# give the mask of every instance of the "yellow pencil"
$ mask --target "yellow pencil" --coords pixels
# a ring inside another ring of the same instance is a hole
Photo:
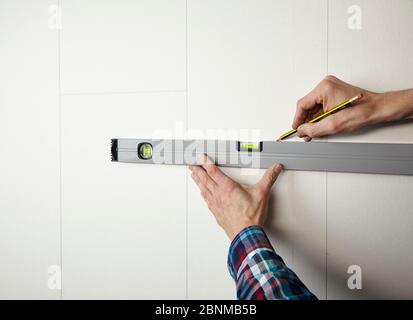
[[[314,123],[323,119],[329,115],[338,111],[339,110],[343,109],[348,106],[355,101],[362,98],[363,94],[359,94],[359,95],[352,98],[340,104],[324,113],[309,121],[308,123]],[[296,133],[298,129],[293,129],[284,134],[279,137],[276,141],[279,141],[284,139]]]

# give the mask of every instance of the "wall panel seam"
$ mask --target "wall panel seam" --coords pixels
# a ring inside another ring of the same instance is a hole
[[[188,255],[189,251],[188,244],[188,232],[189,218],[188,195],[188,178],[189,180],[188,170],[185,170],[185,254],[186,258],[185,275],[185,287],[186,299],[189,299],[188,286],[189,288],[188,281],[189,259]],[[187,134],[188,128],[189,109],[188,104],[188,62],[189,64],[188,57],[188,0],[185,0],[185,93],[185,135]]]
[[[58,56],[58,110],[58,120],[59,124],[58,126],[59,130],[58,134],[59,153],[59,216],[60,224],[59,228],[60,238],[60,279],[61,283],[60,292],[60,299],[63,300],[63,224],[62,217],[63,219],[62,208],[62,101],[61,78],[61,39],[62,35],[61,31],[62,5],[62,0],[57,0],[59,15],[58,40],[57,52]]]

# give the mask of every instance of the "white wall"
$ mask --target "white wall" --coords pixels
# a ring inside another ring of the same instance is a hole
[[[0,164],[0,298],[40,298],[55,299],[60,297],[60,292],[47,289],[48,267],[60,264],[60,195],[59,128],[59,92],[58,33],[48,30],[48,5],[56,5],[56,1],[0,1]]]
[[[208,211],[185,167],[151,166],[110,162],[109,143],[112,137],[154,137],[183,138],[185,129],[236,129],[230,136],[237,139],[239,129],[260,130],[262,139],[272,139],[289,128],[295,109],[295,102],[329,73],[360,86],[379,91],[413,87],[413,0],[366,0],[362,1],[304,0],[283,1],[267,0],[179,0],[99,1],[61,0],[62,29],[51,26],[55,1],[0,1],[0,131],[1,135],[0,198],[0,298],[74,299],[79,298],[211,298],[222,299],[235,297],[234,285],[225,266],[229,242]],[[413,298],[413,287],[410,272],[413,266],[413,222],[412,177],[314,172],[284,172],[272,192],[270,218],[266,227],[274,246],[287,263],[320,298]],[[403,142],[413,143],[413,123],[400,123],[327,138],[331,141]],[[357,291],[347,289],[347,267],[358,264],[363,270],[363,290]],[[52,264],[62,266],[62,291],[48,289],[48,269]],[[362,10],[362,29],[348,28],[348,8],[357,4]],[[229,175],[241,182],[256,182],[262,174],[226,168]],[[215,133],[216,138],[230,138],[222,133]],[[197,137],[193,130],[186,137]]]

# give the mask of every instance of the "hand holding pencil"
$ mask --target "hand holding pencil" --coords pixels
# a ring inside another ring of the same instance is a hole
[[[361,94],[350,99],[344,102],[325,112],[309,121],[307,122],[310,123],[315,123],[322,120],[323,119],[328,116],[343,109],[352,105],[355,101],[360,100],[363,96],[362,92]],[[298,131],[297,129],[293,129],[284,134],[280,136],[277,140],[278,141],[282,140],[294,134]]]
[[[344,132],[354,131],[362,127],[379,123],[404,119],[413,118],[413,89],[408,90],[380,93],[376,93],[356,87],[344,82],[333,76],[327,76],[308,94],[297,102],[297,107],[292,126],[292,128],[297,130],[297,134],[307,142],[314,138]],[[349,107],[353,102],[354,106]],[[355,99],[351,102],[348,100]]]

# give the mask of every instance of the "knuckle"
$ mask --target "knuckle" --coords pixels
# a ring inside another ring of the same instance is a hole
[[[224,185],[225,191],[229,194],[233,193],[235,190],[235,185],[232,183],[228,181],[228,183],[227,181]]]
[[[207,181],[207,177],[205,173],[203,171],[200,175],[200,180],[205,183]]]
[[[268,185],[269,184],[275,179],[275,175],[274,172],[270,172],[272,173],[269,173],[265,181]]]
[[[278,170],[277,171],[278,167],[275,167],[274,169],[273,167],[269,175],[270,182],[271,181],[272,181],[276,179]]]
[[[316,134],[315,130],[314,130],[310,128],[311,129],[308,129],[305,135],[311,138],[314,138]]]
[[[327,76],[322,82],[322,87],[324,91],[328,93],[334,90],[335,88],[335,77],[331,76]]]
[[[331,81],[336,81],[337,79],[334,75],[328,74],[330,75],[325,76],[324,80]]]
[[[204,170],[209,173],[211,173],[213,169],[212,165],[208,164],[209,163],[204,163],[203,166]]]
[[[323,84],[323,88],[324,92],[329,93],[331,93],[334,89],[334,84],[330,81],[325,81]]]
[[[306,125],[302,125],[304,126],[300,126],[298,130],[299,135],[303,136],[312,134],[312,126]]]
[[[209,167],[209,172],[213,175],[215,175],[217,172],[218,168],[214,165],[208,165]]]

